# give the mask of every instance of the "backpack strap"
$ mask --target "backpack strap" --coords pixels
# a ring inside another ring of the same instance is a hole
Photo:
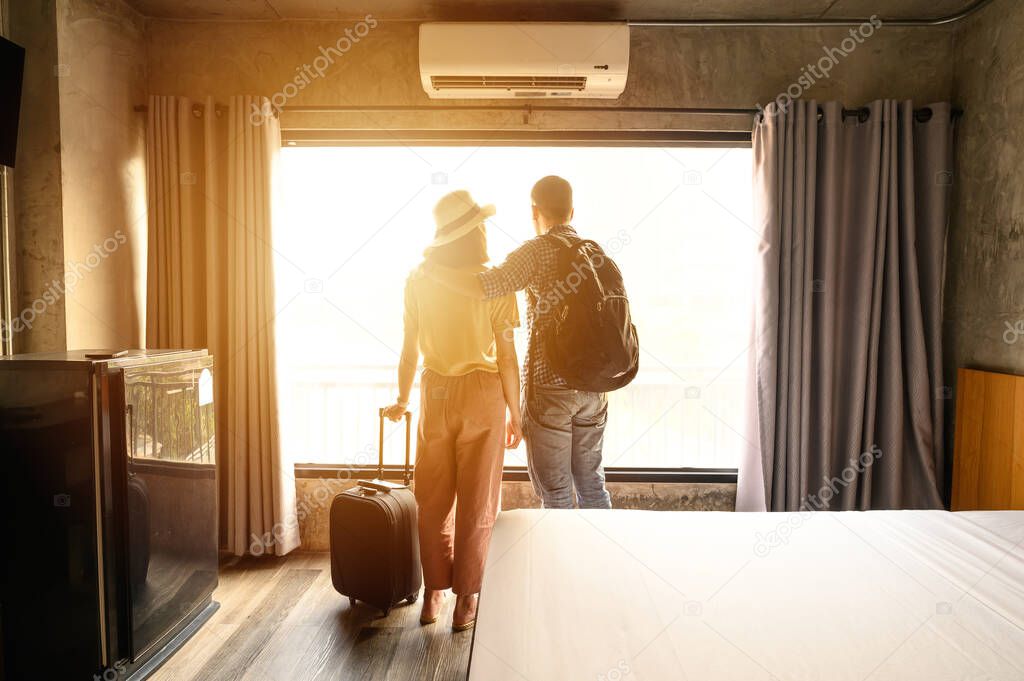
[[[539,236],[539,239],[552,241],[555,247],[561,250],[566,250],[571,248],[578,242],[583,240],[578,237],[574,239],[566,235],[554,234],[549,231],[544,234]],[[528,394],[533,389],[533,373],[534,365],[531,363],[530,370],[527,375],[525,388]],[[533,335],[539,332],[535,325],[531,330],[531,337],[528,342],[531,347],[534,340]],[[531,304],[536,304],[536,300],[531,291],[527,291],[527,297]],[[537,352],[545,352],[538,345]],[[535,356],[530,359],[536,361]]]
[[[564,250],[568,250],[579,247],[582,244],[591,244],[597,249],[603,253],[603,250],[597,242],[592,240],[558,234],[552,234],[548,232],[541,237],[549,237],[558,243],[558,247]],[[588,257],[594,277],[595,283],[602,298],[603,299],[607,297],[604,287],[589,257]]]

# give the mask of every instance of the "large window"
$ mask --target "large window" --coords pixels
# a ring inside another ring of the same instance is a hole
[[[296,463],[371,464],[376,460],[376,409],[396,396],[396,367],[402,339],[402,293],[407,273],[416,266],[433,233],[432,207],[442,193],[467,188],[479,202],[498,206],[487,232],[493,265],[533,234],[528,193],[533,182],[547,174],[560,174],[574,184],[577,230],[601,243],[623,271],[641,344],[641,371],[632,385],[611,395],[604,451],[606,466],[655,468],[734,467],[745,440],[743,422],[752,312],[752,261],[757,236],[751,224],[751,152],[748,148],[558,147],[391,147],[286,148],[282,152],[280,213],[275,228],[278,370],[284,455]],[[403,437],[388,425],[387,461],[400,463]],[[525,446],[507,456],[506,465],[525,465]]]

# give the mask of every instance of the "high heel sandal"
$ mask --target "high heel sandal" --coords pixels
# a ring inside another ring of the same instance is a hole
[[[420,623],[422,625],[429,625],[435,623],[438,619],[440,614],[443,610],[443,590],[442,593],[441,600],[442,602],[438,609],[437,613],[431,618],[424,616],[421,610]],[[426,591],[424,593],[424,606],[427,606],[428,597]]]
[[[476,619],[473,619],[461,624],[455,624],[453,621],[452,627],[453,632],[459,632],[468,630],[474,627]]]
[[[476,593],[468,598],[476,597],[476,607],[474,610],[474,615],[472,619],[462,623],[456,623],[453,619],[452,628],[451,626],[453,632],[460,632],[468,630],[474,627],[476,619],[476,610],[479,606],[479,598]],[[456,612],[458,609],[458,601],[456,604]]]

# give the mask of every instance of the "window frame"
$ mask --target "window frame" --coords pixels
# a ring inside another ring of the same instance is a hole
[[[605,469],[606,482],[613,483],[737,483],[737,468],[703,468],[691,467],[669,468],[629,467],[610,467]],[[383,476],[378,476],[379,467],[370,465],[325,464],[306,464],[296,463],[294,466],[296,479],[327,479],[352,480],[378,478],[399,481],[404,480],[404,466],[391,464],[383,466]],[[527,468],[523,466],[504,466],[502,478],[502,482],[529,482]],[[413,467],[410,466],[410,477]]]
[[[426,146],[531,146],[554,147],[581,146],[588,147],[615,146],[638,147],[684,147],[747,148],[752,147],[752,131],[677,130],[673,129],[653,130],[604,129],[558,130],[477,129],[471,130],[426,129],[282,129],[283,146],[293,147]]]
[[[753,133],[740,131],[649,130],[460,130],[438,129],[409,130],[287,129],[282,131],[282,144],[289,147],[438,146],[475,146],[614,147],[751,148]],[[714,483],[737,484],[738,468],[675,467],[605,467],[606,483]],[[315,463],[296,463],[293,468],[297,479],[325,479],[354,480],[378,477],[379,466]],[[525,466],[503,466],[502,482],[523,482],[530,480]],[[404,466],[389,464],[383,467],[383,480],[404,480]]]

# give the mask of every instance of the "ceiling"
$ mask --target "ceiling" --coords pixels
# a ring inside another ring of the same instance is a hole
[[[729,19],[758,19],[781,20],[812,19],[858,19],[877,14],[880,18],[899,19],[932,19],[950,16],[972,5],[976,0],[584,0],[555,0],[551,2],[456,0],[438,0],[420,3],[409,0],[376,0],[372,3],[354,0],[126,0],[145,16],[176,19],[211,20],[267,20],[292,19],[356,20],[365,17],[368,12],[381,21],[422,21],[445,20],[476,21],[573,21]]]

